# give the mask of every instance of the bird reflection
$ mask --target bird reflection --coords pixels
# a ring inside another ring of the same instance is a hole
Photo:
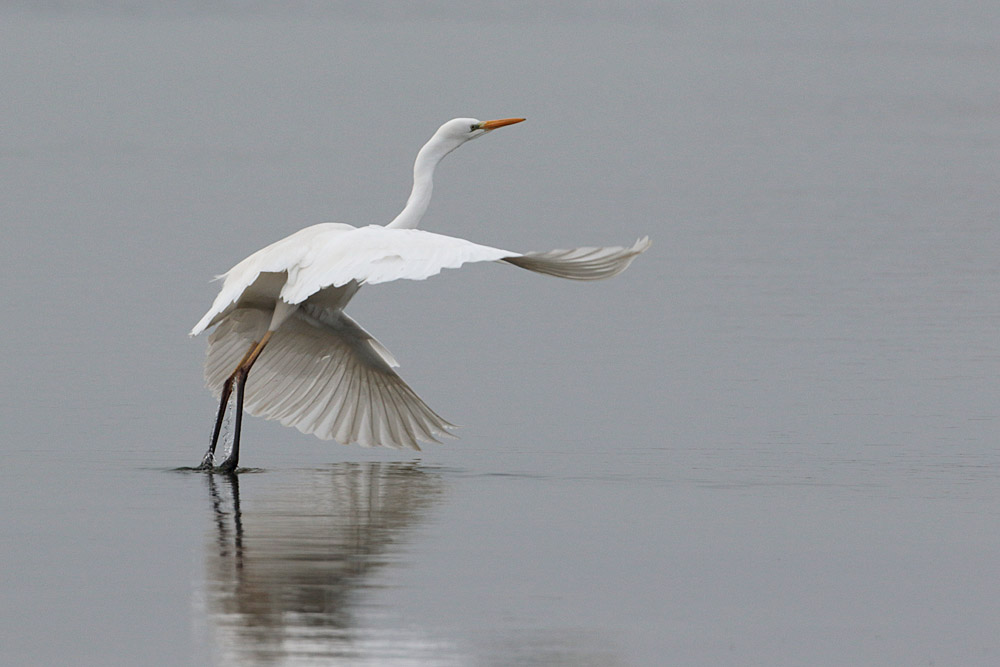
[[[344,463],[326,469],[300,472],[270,492],[256,487],[254,497],[241,508],[240,481],[236,475],[207,475],[215,530],[208,546],[206,605],[216,636],[219,659],[228,664],[261,664],[340,659],[349,663],[372,643],[371,631],[356,619],[367,581],[378,567],[397,558],[394,548],[406,530],[425,516],[443,490],[439,476],[414,463]],[[253,475],[244,477],[244,484],[259,485]],[[261,485],[272,485],[262,474]]]

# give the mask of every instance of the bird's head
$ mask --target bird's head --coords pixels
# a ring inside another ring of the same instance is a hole
[[[476,138],[501,127],[521,122],[525,118],[510,118],[495,120],[482,121],[472,118],[455,118],[443,124],[437,131],[431,141],[440,143],[447,146],[449,151],[472,139]]]

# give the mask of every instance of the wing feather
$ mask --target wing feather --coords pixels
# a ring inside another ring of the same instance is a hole
[[[422,280],[435,275],[445,268],[456,268],[468,262],[495,261],[518,254],[457,238],[414,229],[394,229],[373,225],[333,236],[314,249],[308,260],[294,275],[290,273],[288,281],[281,291],[281,299],[292,304],[301,303],[320,290],[332,286],[338,287],[354,281],[360,284],[376,284],[401,279]]]
[[[558,277],[577,280],[597,280],[611,277],[625,270],[636,257],[650,247],[651,241],[646,237],[642,237],[632,247],[588,247],[565,250],[555,250],[547,252],[532,252],[517,256],[505,257],[502,261],[533,271]]]
[[[299,266],[308,261],[309,255],[317,245],[326,243],[355,229],[350,225],[339,223],[322,223],[302,229],[255,252],[238,263],[225,273],[215,278],[223,280],[223,284],[211,307],[193,328],[189,335],[197,335],[218,322],[243,301],[257,299],[272,302],[278,298],[280,290],[287,280],[287,274],[295,272]],[[267,279],[268,274],[273,275],[273,279]]]
[[[195,336],[223,319],[234,308],[281,299],[290,304],[298,304],[328,287],[342,287],[350,283],[375,284],[401,279],[423,280],[447,268],[456,268],[467,262],[494,261],[518,254],[452,237],[414,229],[392,229],[375,225],[360,228],[338,223],[323,223],[303,229],[252,254],[220,277],[224,284],[209,310],[190,332]]]
[[[252,369],[247,383],[244,407],[249,414],[275,420],[324,439],[334,439],[344,444],[419,449],[419,440],[435,442],[453,426],[429,408],[393,370],[381,354],[382,346],[344,313],[321,313],[307,307],[299,310],[277,330]],[[240,308],[232,311],[211,333],[205,369],[207,385],[217,397],[223,384],[251,344],[266,330],[271,315],[267,310]]]
[[[532,271],[575,280],[592,280],[608,278],[626,269],[634,258],[650,246],[649,238],[643,237],[630,247],[582,248],[520,254],[422,230],[388,228],[375,225],[359,228],[337,223],[324,223],[306,228],[256,252],[239,263],[222,276],[224,283],[212,306],[190,333],[195,335],[218,323],[234,309],[243,306],[266,307],[279,298],[289,304],[300,304],[327,288],[380,283],[401,279],[424,280],[447,268],[456,268],[466,263],[501,260]],[[345,303],[353,293],[345,293]]]

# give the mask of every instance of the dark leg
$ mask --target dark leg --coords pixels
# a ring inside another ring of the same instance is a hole
[[[236,398],[233,445],[230,453],[226,460],[219,466],[218,471],[222,472],[231,473],[235,471],[239,458],[239,451],[245,387],[251,367],[256,362],[273,333],[269,330],[244,358],[234,373],[228,385],[231,392],[232,382],[235,381],[236,387]],[[220,416],[224,414],[224,408],[220,407]],[[217,422],[216,432],[219,428],[219,422]],[[215,440],[213,438],[213,449]]]
[[[231,473],[235,471],[238,464],[239,456],[239,451],[245,387],[248,376],[249,368],[239,369],[236,378],[236,399],[233,442],[231,450],[227,458],[218,468],[218,472]]]
[[[211,470],[213,466],[215,453],[235,379],[240,370],[247,362],[258,348],[259,343],[255,341],[249,348],[232,373],[227,379],[222,390],[219,410],[213,432],[211,444],[198,468],[204,470]]]
[[[230,376],[225,383],[222,390],[219,410],[216,421],[210,446],[203,458],[203,459],[198,469],[211,469],[214,462],[214,455],[220,435],[233,385],[234,377]]]

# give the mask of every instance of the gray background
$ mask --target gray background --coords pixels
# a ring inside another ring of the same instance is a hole
[[[687,3],[296,3],[277,10],[260,3],[183,3],[165,11],[152,3],[7,3],[0,11],[0,196],[3,202],[0,493],[0,664],[716,664],[994,664],[998,658],[998,370],[1000,59],[998,11],[990,2],[846,2],[820,9],[800,2]],[[232,482],[172,470],[199,462],[216,410],[200,379],[204,341],[185,336],[215,296],[209,278],[261,246],[314,222],[385,223],[405,203],[414,153],[442,121],[458,116],[529,118],[459,150],[442,163],[425,228],[515,250],[625,243],[649,233],[655,246],[619,278],[598,284],[572,284],[500,266],[476,266],[421,282],[365,288],[349,310],[402,361],[401,375],[444,417],[463,425],[459,440],[410,454],[340,447],[255,418],[245,423],[243,463],[261,470]]]

